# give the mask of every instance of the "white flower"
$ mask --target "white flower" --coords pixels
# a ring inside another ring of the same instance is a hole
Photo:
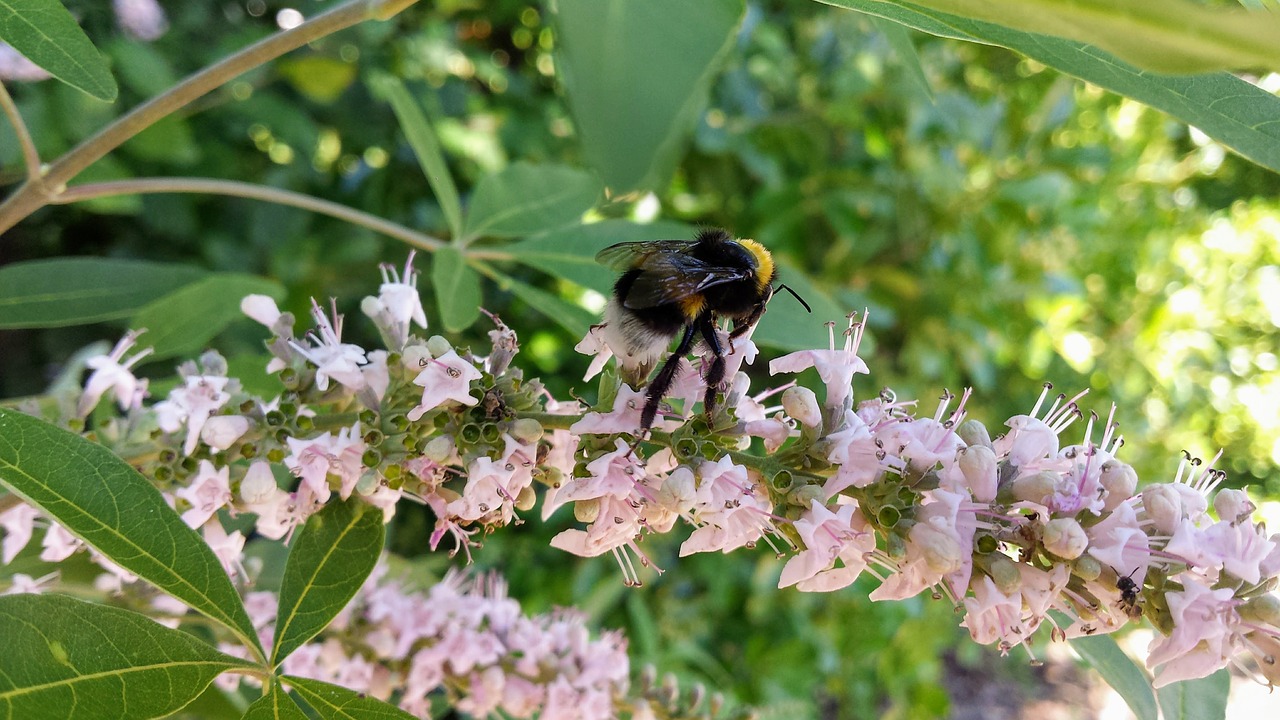
[[[146,394],[147,380],[139,380],[131,372],[132,367],[152,352],[151,348],[143,349],[122,363],[122,359],[144,330],[128,332],[115,346],[110,354],[96,356],[88,359],[85,365],[94,370],[87,381],[77,409],[79,417],[85,417],[94,409],[105,392],[112,388],[120,408],[125,411],[140,407]]]
[[[417,421],[424,414],[448,401],[455,401],[465,405],[475,406],[479,401],[470,394],[470,384],[472,380],[480,379],[483,375],[475,366],[464,360],[452,349],[437,358],[425,360],[427,366],[414,378],[414,383],[424,388],[420,403],[407,414],[408,420]]]
[[[321,391],[328,390],[330,378],[355,392],[364,388],[365,380],[360,366],[366,363],[366,353],[360,346],[341,343],[342,317],[334,311],[334,319],[332,323],[313,299],[312,314],[317,326],[318,336],[315,331],[307,334],[308,347],[291,340],[290,345],[316,367],[316,385]]]
[[[772,360],[770,364],[770,375],[782,372],[796,373],[812,367],[816,369],[826,388],[826,407],[843,408],[846,400],[852,395],[852,379],[855,374],[866,374],[870,371],[857,353],[864,334],[868,313],[864,311],[862,321],[855,323],[856,314],[849,314],[849,325],[844,333],[845,339],[843,349],[837,350],[835,345],[833,324],[829,324],[830,335],[829,350],[806,350],[797,352]]]
[[[230,394],[223,391],[230,380],[226,377],[211,375],[190,375],[185,378],[185,384],[172,390],[166,400],[156,404],[154,408],[158,425],[166,432],[174,432],[186,425],[187,433],[183,448],[184,454],[189,455],[195,450],[206,422],[230,400]]]

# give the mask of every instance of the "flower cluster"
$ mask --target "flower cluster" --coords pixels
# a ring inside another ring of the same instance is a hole
[[[778,586],[818,592],[842,589],[866,572],[880,581],[872,600],[904,599],[926,592],[963,610],[962,624],[977,642],[1026,647],[1046,622],[1056,638],[1108,633],[1144,616],[1161,632],[1147,658],[1159,684],[1207,675],[1248,651],[1260,656],[1264,673],[1273,673],[1279,611],[1280,542],[1253,519],[1254,506],[1240,489],[1217,490],[1224,474],[1187,458],[1173,482],[1138,487],[1136,472],[1118,457],[1123,441],[1113,420],[1084,415],[1075,397],[1044,392],[1029,413],[1008,419],[1006,432],[993,440],[985,426],[967,417],[968,395],[946,394],[930,416],[888,391],[856,403],[853,379],[869,370],[858,354],[867,315],[851,316],[839,343],[832,324],[829,348],[791,353],[768,364],[773,375],[817,371],[825,397],[792,382],[752,395],[745,370],[759,352],[748,335],[728,341],[727,381],[713,415],[697,414],[706,358],[683,362],[651,431],[640,431],[645,392],[618,379],[635,373],[598,326],[578,346],[595,357],[588,377],[601,376],[595,404],[557,401],[513,364],[519,339],[496,315],[487,357],[414,332],[427,327],[411,258],[402,271],[384,266],[380,293],[361,304],[386,346],[372,351],[343,341],[343,318],[312,303],[313,331],[298,336],[294,318],[263,296],[246,297],[242,310],[269,329],[270,371],[279,375],[281,394],[269,400],[246,393],[215,352],[180,367],[181,382],[159,403],[144,405],[148,387],[129,370],[141,354],[127,358],[137,333],[94,361],[77,413],[95,420],[94,436],[152,477],[189,525],[201,529],[232,575],[244,577],[242,533],[223,530],[221,514],[251,513],[257,535],[281,540],[331,498],[358,497],[381,508],[389,522],[401,500],[426,504],[436,517],[427,545],[470,554],[487,532],[514,523],[540,503],[543,518],[569,504],[579,525],[554,536],[553,546],[581,556],[612,555],[632,586],[655,561],[639,548],[642,537],[692,525],[680,555],[767,545],[788,556]],[[348,661],[382,667],[354,678],[324,645],[290,658],[296,673],[327,677],[425,713],[429,695],[442,687],[466,689],[471,714],[543,712],[543,717],[586,717],[625,687],[625,656],[616,637],[589,643],[568,617],[524,620],[499,590],[454,580],[422,597],[389,582],[371,589],[346,621],[365,630],[364,648],[341,650]],[[22,505],[0,514],[6,562],[28,541],[37,514]],[[76,542],[51,523],[43,541],[50,559],[67,557]],[[110,391],[125,416],[94,410]],[[552,713],[565,702],[582,715]],[[1063,439],[1083,424],[1081,440]]]

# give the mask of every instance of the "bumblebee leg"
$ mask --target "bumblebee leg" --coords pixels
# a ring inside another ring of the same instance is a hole
[[[750,314],[744,318],[735,320],[733,329],[729,336],[731,340],[740,337],[750,330],[761,318],[765,311],[766,307],[765,303],[760,303],[754,307]]]
[[[686,325],[684,334],[677,348],[664,364],[658,374],[648,386],[646,403],[641,416],[641,429],[648,430],[651,426],[655,418],[659,403],[670,387],[673,382],[681,360],[690,350],[693,344],[696,330],[696,324]]]
[[[724,379],[726,368],[725,353],[719,339],[716,326],[712,318],[708,315],[701,319],[698,324],[698,328],[704,340],[714,355],[711,365],[704,377],[706,385],[706,393],[704,399],[704,410],[709,426],[715,408],[717,394]]]

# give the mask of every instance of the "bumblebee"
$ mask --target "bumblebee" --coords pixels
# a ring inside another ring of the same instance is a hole
[[[605,248],[595,256],[599,263],[621,272],[605,312],[604,339],[619,361],[623,379],[636,388],[643,383],[677,335],[681,336],[678,345],[649,385],[642,414],[642,430],[652,426],[660,401],[673,384],[681,359],[691,351],[699,335],[714,357],[703,378],[706,385],[704,409],[710,419],[726,369],[725,350],[716,329],[721,317],[732,320],[729,342],[747,333],[761,317],[773,293],[778,272],[769,250],[754,240],[736,239],[723,229],[704,229],[692,240],[663,240],[621,243]],[[792,293],[808,311],[809,305],[785,285],[778,286]]]

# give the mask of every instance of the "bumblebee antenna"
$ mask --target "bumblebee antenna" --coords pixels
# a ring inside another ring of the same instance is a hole
[[[811,308],[807,302],[791,288],[785,284],[781,284],[778,286],[780,290],[785,290],[791,294],[806,310],[810,315],[812,312]]]

